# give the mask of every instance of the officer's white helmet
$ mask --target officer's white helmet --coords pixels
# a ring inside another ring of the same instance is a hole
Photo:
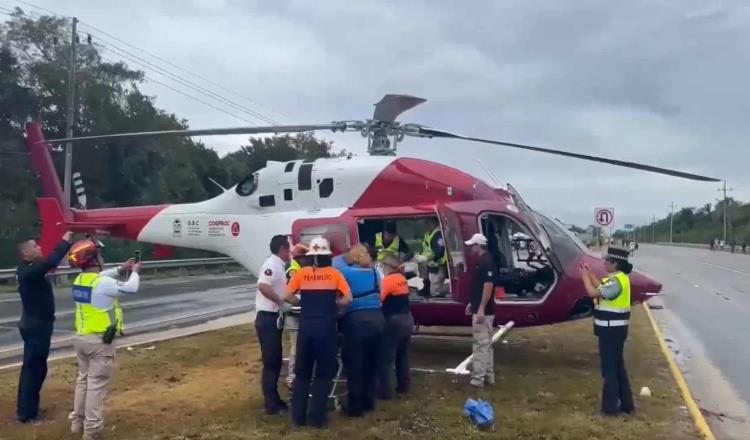
[[[318,237],[310,241],[309,250],[307,254],[312,256],[317,255],[330,255],[332,254],[328,240],[322,237]]]

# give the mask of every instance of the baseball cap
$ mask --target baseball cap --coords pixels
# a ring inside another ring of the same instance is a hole
[[[474,244],[483,245],[487,246],[487,239],[484,235],[480,233],[475,233],[468,241],[464,241],[467,246],[476,245]]]

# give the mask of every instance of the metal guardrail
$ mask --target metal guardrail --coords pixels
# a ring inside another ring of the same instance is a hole
[[[205,267],[209,266],[233,264],[239,264],[230,257],[218,257],[216,258],[192,259],[160,260],[146,261],[141,261],[143,269],[151,269],[155,270],[167,268],[179,268],[199,266]],[[60,266],[54,271],[54,275],[67,275],[80,273],[80,269],[74,268],[67,266]],[[14,280],[16,276],[16,268],[10,269],[0,269],[0,281],[7,280]],[[108,268],[116,267],[122,263],[108,263],[104,266]]]

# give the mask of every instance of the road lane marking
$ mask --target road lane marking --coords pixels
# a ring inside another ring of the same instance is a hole
[[[675,361],[672,353],[668,347],[662,334],[647,304],[644,301],[643,306],[650,321],[653,329],[656,335],[663,353],[667,360],[675,380],[682,394],[691,415],[692,415],[696,427],[706,440],[715,440],[714,435],[701,411],[693,397],[689,389],[686,381]]]
[[[713,264],[705,262],[701,262],[705,265],[706,265],[720,269],[729,271],[744,275],[750,277],[750,273],[741,271],[731,268],[723,266]]]
[[[0,303],[7,302],[9,302],[20,301],[20,297],[15,297],[17,298],[1,299],[0,298]]]

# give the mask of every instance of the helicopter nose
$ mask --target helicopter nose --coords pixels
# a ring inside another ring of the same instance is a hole
[[[630,276],[631,284],[631,292],[633,303],[639,303],[659,294],[663,288],[662,284],[654,279],[650,276],[635,270]]]

